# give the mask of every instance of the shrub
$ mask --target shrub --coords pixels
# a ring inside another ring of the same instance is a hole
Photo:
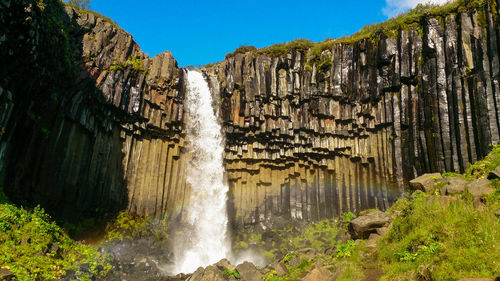
[[[338,258],[350,257],[355,249],[356,246],[354,241],[352,240],[348,240],[347,242],[340,244],[337,246],[336,253],[335,257]]]
[[[0,250],[0,268],[7,268],[15,275],[17,280],[60,280],[70,270],[75,271],[84,279],[87,273],[79,272],[79,265],[85,263],[90,264],[90,272],[94,274],[104,276],[111,268],[107,261],[107,257],[101,255],[92,247],[83,245],[70,239],[57,224],[51,221],[49,216],[39,207],[34,208],[31,212],[10,204],[0,204]]]
[[[257,50],[257,48],[253,46],[243,45],[239,47],[232,53],[228,53],[225,57],[227,59],[231,57],[233,57],[238,54],[244,54],[248,52],[253,52]]]
[[[88,10],[90,7],[90,0],[68,0],[68,4],[75,7],[75,8]]]
[[[164,219],[157,220],[147,217],[142,217],[133,215],[127,212],[121,212],[112,223],[108,224],[107,229],[106,240],[109,241],[115,240],[134,239],[149,236],[154,236],[157,240],[167,239],[168,235],[166,231],[167,227],[166,215]]]
[[[496,145],[488,155],[482,160],[476,162],[468,167],[465,173],[465,179],[478,179],[487,177],[490,171],[494,170],[498,166],[500,165],[500,145]]]
[[[145,72],[143,62],[140,58],[129,58],[124,62],[116,62],[112,65],[109,68],[110,71],[123,71],[129,68],[136,72]]]
[[[223,269],[223,275],[226,276],[233,276],[237,279],[240,279],[240,275],[238,271],[236,269],[232,270],[225,269],[224,271]]]

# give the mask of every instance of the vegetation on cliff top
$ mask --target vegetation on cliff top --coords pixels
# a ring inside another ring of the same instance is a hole
[[[310,64],[320,64],[326,59],[321,57],[322,52],[330,49],[336,44],[353,44],[364,39],[376,39],[383,33],[390,36],[397,34],[399,30],[406,29],[413,24],[419,32],[422,32],[421,22],[426,18],[438,17],[438,18],[462,12],[468,12],[473,10],[477,10],[481,13],[489,4],[492,8],[492,12],[496,14],[496,1],[492,0],[456,0],[442,5],[434,4],[419,4],[408,12],[383,22],[365,26],[359,31],[349,36],[333,39],[329,38],[321,42],[315,43],[307,39],[299,39],[284,43],[281,43],[258,49],[252,46],[243,46],[235,50],[235,52],[227,54],[226,59],[242,53],[251,52],[255,55],[264,55],[272,57],[285,55],[291,50],[299,51],[305,54],[309,51],[306,61]]]

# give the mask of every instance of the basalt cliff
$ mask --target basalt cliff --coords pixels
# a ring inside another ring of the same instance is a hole
[[[485,5],[472,8],[460,8],[441,16],[422,16],[389,32],[380,32],[358,40],[334,40],[317,51],[317,44],[304,49],[290,48],[284,52],[236,52],[221,62],[201,69],[210,85],[226,139],[224,158],[230,191],[230,213],[235,224],[257,223],[280,217],[310,220],[368,208],[386,208],[396,199],[408,181],[426,172],[464,171],[469,164],[483,157],[500,138],[499,27],[497,1],[485,1]],[[14,201],[39,204],[66,218],[125,209],[140,215],[181,217],[190,195],[190,187],[184,178],[191,158],[184,123],[185,74],[169,51],[150,58],[142,52],[131,36],[111,21],[90,11],[80,11],[55,1],[3,0],[0,4],[0,178],[4,190]]]

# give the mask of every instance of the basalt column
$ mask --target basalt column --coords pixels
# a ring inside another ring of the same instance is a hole
[[[348,210],[355,211],[369,207],[386,208],[400,192],[398,188],[390,188],[390,182],[402,187],[409,180],[425,172],[464,171],[469,164],[485,156],[499,138],[499,113],[500,99],[499,80],[497,4],[493,0],[490,5],[471,12],[453,13],[442,17],[430,18],[356,42],[330,44],[322,50],[320,61],[311,60],[313,50],[301,51],[291,49],[284,55],[266,55],[265,51],[240,53],[229,56],[222,62],[205,69],[220,82],[221,107],[227,139],[225,159],[238,222],[255,223],[277,215],[307,219],[337,215]]]

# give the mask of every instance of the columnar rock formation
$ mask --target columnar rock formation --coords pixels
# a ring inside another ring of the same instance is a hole
[[[393,32],[347,44],[338,43],[322,52],[323,69],[308,60],[310,55],[293,50],[282,56],[272,57],[253,52],[235,55],[207,70],[220,81],[223,117],[227,136],[226,160],[227,168],[234,192],[236,208],[242,216],[253,215],[262,218],[276,210],[298,216],[313,217],[365,207],[385,207],[389,196],[385,195],[387,182],[397,182],[401,185],[424,172],[463,171],[471,163],[486,155],[491,144],[499,141],[499,108],[500,104],[497,11],[487,8],[470,13],[451,14],[441,18],[429,18]]]
[[[14,200],[34,202],[67,217],[79,216],[83,213],[106,212],[125,208],[134,213],[157,215],[166,213],[167,208],[178,213],[187,194],[184,180],[185,162],[182,156],[184,144],[182,128],[184,93],[181,72],[170,52],[165,52],[151,59],[144,55],[130,35],[110,22],[89,12],[78,12],[71,7],[57,8],[50,6],[64,22],[82,62],[76,74],[70,77],[71,81],[55,81],[60,88],[60,94],[54,94],[53,98],[59,105],[52,110],[30,115],[25,105],[31,100],[19,94],[24,91],[34,97],[41,96],[43,88],[39,86],[17,90],[6,88],[0,91],[3,106],[10,110],[2,111],[1,159],[5,190]],[[50,11],[41,11],[29,1],[9,1],[7,7],[21,19],[29,16],[36,18]],[[17,39],[16,43],[29,45],[22,48],[34,50],[32,56],[36,58],[42,43]],[[22,28],[10,18],[6,18],[4,23],[14,22],[7,28],[14,31]],[[29,65],[10,71],[11,77],[23,72]],[[9,86],[23,85],[23,80],[31,77],[22,77]],[[41,24],[35,21],[30,28],[37,32]],[[13,51],[12,57],[5,56],[9,60],[16,60],[17,51]],[[54,54],[53,60],[62,60],[61,54]],[[36,108],[38,104],[33,103],[27,106]]]
[[[286,55],[274,56],[250,52],[233,56],[214,66],[203,69],[217,99],[227,139],[225,161],[231,188],[232,205],[238,222],[253,223],[277,216],[313,219],[369,207],[387,207],[399,192],[399,188],[390,188],[390,183],[403,184],[417,175],[433,171],[463,171],[468,164],[484,156],[499,139],[500,117],[498,9],[495,3],[477,11],[453,13],[443,17],[427,18],[394,31],[354,42],[333,44],[321,53],[321,64],[310,60],[310,53],[290,49]],[[162,215],[168,213],[176,217],[190,196],[184,173],[189,167],[189,143],[183,131],[185,80],[171,53],[166,52],[151,59],[144,55],[130,35],[102,17],[65,7],[58,15],[66,27],[76,72],[69,71],[63,80],[43,81],[56,66],[47,63],[46,37],[35,36],[43,31],[45,22],[36,20],[50,11],[29,0],[16,1],[6,0],[0,3],[1,15],[0,51],[7,67],[0,77],[0,178],[8,194],[16,200],[37,203],[68,216],[77,213],[125,209],[138,214]],[[51,55],[64,62],[67,58],[56,53]],[[34,62],[38,73],[27,68]],[[57,85],[57,94],[47,84]],[[33,21],[16,20],[30,17]],[[24,73],[32,73],[31,81]]]

